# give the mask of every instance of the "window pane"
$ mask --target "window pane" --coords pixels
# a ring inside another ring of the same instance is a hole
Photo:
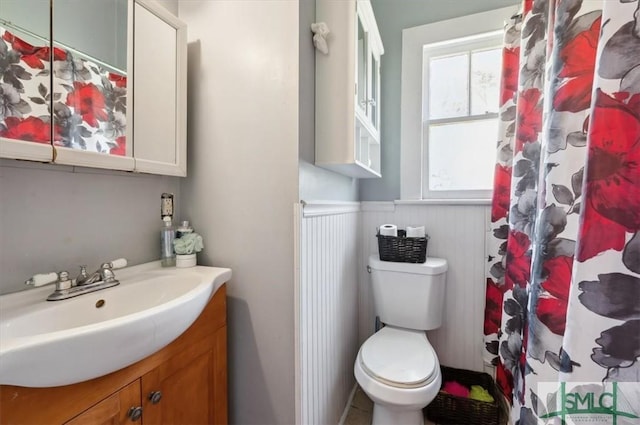
[[[495,149],[498,132],[498,118],[493,119],[429,126],[428,153],[428,188],[432,191],[471,190],[492,190],[493,174],[495,159]]]
[[[429,90],[427,94],[429,101],[429,119],[436,119],[464,116],[468,116],[468,54],[464,53],[453,56],[430,59],[429,66],[429,82],[428,86]]]
[[[473,52],[471,58],[471,115],[477,115],[498,112],[499,104],[499,82],[501,62],[501,49],[494,49],[482,51]]]

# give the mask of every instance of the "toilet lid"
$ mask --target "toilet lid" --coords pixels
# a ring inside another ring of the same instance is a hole
[[[414,388],[426,385],[436,376],[435,369],[439,367],[435,353],[428,341],[424,332],[397,329],[392,327],[386,326],[367,340],[360,349],[360,362],[364,370],[372,377],[391,386],[403,388]]]

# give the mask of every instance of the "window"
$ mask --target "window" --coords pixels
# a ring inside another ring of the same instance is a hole
[[[481,36],[425,45],[423,57],[423,76],[422,113],[423,131],[422,136],[425,159],[423,166],[423,198],[464,197],[488,198],[492,188],[496,138],[498,133],[499,84],[501,64],[501,34],[490,33]]]
[[[515,12],[511,7],[403,30],[401,153],[401,197],[406,200],[425,199],[491,199],[496,142],[498,135],[499,84],[501,68],[502,29],[505,20]]]

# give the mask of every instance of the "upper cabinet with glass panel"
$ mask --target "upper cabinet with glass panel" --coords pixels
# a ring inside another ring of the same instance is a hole
[[[368,0],[316,0],[316,19],[326,23],[330,30],[328,55],[316,53],[316,165],[353,177],[368,178],[381,176],[380,149],[380,59],[384,51],[371,4]]]
[[[50,13],[48,1],[36,0],[1,0],[0,5],[0,157],[20,159],[31,159],[45,162],[52,161],[53,149],[51,145],[50,82],[51,65],[50,58]]]

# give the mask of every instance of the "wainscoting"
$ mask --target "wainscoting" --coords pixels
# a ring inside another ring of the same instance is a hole
[[[478,371],[483,371],[482,344],[485,290],[485,244],[489,210],[489,205],[418,205],[396,204],[392,202],[362,202],[362,210],[359,271],[359,339],[361,343],[374,332],[375,322],[374,309],[368,274],[365,269],[369,255],[378,253],[376,228],[382,224],[391,223],[403,228],[409,225],[425,225],[429,237],[427,255],[447,259],[449,266],[446,283],[445,315],[442,328],[428,332],[428,336],[437,353],[441,364],[454,367]]]
[[[297,264],[296,300],[297,354],[296,393],[299,398],[296,404],[297,424],[337,424],[344,412],[354,385],[353,366],[358,349],[358,249],[360,222],[359,203],[337,203],[333,204],[311,204],[296,206],[298,255]]]
[[[378,254],[376,228],[383,223],[393,223],[402,228],[408,225],[425,225],[430,238],[427,251],[428,256],[446,258],[449,264],[446,285],[445,316],[441,329],[427,332],[442,365],[478,371],[483,371],[482,345],[485,287],[485,241],[490,207],[486,205],[416,205],[388,202],[364,202],[360,203],[315,203],[295,205],[296,279],[296,422],[303,424],[337,424],[344,413],[354,386],[353,365],[360,345],[374,332],[375,316],[369,278],[366,268],[369,255]]]

